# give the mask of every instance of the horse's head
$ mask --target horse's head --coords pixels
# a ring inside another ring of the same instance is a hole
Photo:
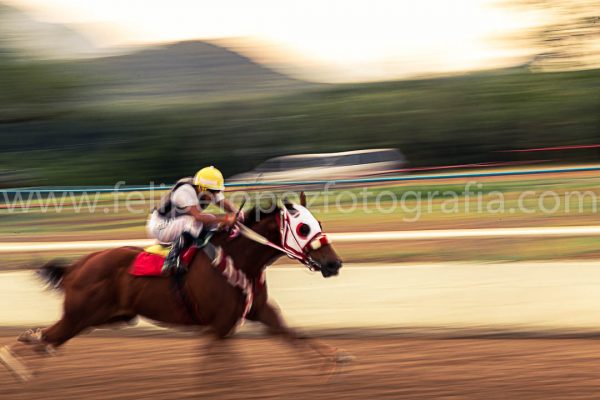
[[[288,256],[301,262],[311,269],[318,271],[325,277],[337,276],[342,265],[342,261],[333,248],[331,242],[322,230],[321,224],[306,207],[305,195],[301,194],[301,204],[296,204],[286,201],[279,201],[273,213],[268,214],[272,217],[260,222],[265,224],[265,228],[261,229],[254,227],[268,238],[269,242],[264,244],[277,248]]]
[[[287,250],[293,253],[293,257],[298,259],[310,268],[321,272],[324,277],[328,277],[337,275],[342,265],[342,261],[333,248],[330,241],[327,236],[323,233],[321,224],[304,205],[300,204],[285,203],[280,206],[279,217],[278,215],[282,247]]]

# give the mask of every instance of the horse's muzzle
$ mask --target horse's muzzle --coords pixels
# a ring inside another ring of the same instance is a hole
[[[339,270],[342,266],[342,262],[339,260],[334,261],[328,262],[322,265],[320,270],[322,274],[325,278],[338,275],[339,274]]]

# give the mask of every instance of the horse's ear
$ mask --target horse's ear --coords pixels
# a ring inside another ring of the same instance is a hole
[[[300,194],[300,205],[304,207],[306,207],[307,202],[306,200],[306,196],[304,191],[301,191]]]
[[[285,204],[284,200],[283,200],[279,197],[277,197],[277,201],[276,202],[277,208],[284,210],[285,210]]]

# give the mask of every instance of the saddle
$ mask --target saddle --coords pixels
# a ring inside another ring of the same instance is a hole
[[[139,253],[133,263],[129,271],[133,276],[162,276],[162,267],[167,256],[171,248],[170,245],[160,244],[161,243],[144,248],[143,252]],[[190,265],[198,250],[203,250],[208,257],[212,264],[218,263],[222,260],[216,260],[220,257],[218,249],[209,242],[212,237],[214,232],[208,231],[188,247],[183,250],[181,254],[181,260],[184,265]]]

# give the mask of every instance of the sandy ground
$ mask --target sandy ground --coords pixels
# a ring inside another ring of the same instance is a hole
[[[258,338],[233,338],[207,356],[205,339],[174,337],[128,337],[117,334],[110,336],[86,336],[73,340],[55,357],[40,359],[25,357],[29,365],[37,371],[36,379],[28,383],[16,383],[8,372],[0,369],[0,396],[3,400],[24,399],[190,399],[194,398],[217,399],[417,399],[426,398],[449,399],[596,399],[600,390],[600,342],[592,339],[424,339],[389,337],[342,337],[324,339],[327,343],[344,348],[356,356],[355,362],[343,366],[328,379],[316,359],[291,349],[276,339]],[[11,339],[5,336],[0,338],[0,343],[7,343]]]
[[[270,299],[280,307],[285,318],[291,326],[310,330],[360,328],[389,328],[434,330],[447,329],[484,329],[490,331],[521,330],[532,331],[553,331],[558,330],[596,332],[600,330],[600,270],[597,262],[581,262],[479,264],[475,263],[434,263],[385,265],[369,264],[346,264],[338,277],[325,279],[319,274],[310,273],[300,265],[267,268],[267,280]],[[15,272],[0,273],[0,326],[44,326],[57,320],[61,314],[63,297],[61,293],[45,290],[32,272]]]

